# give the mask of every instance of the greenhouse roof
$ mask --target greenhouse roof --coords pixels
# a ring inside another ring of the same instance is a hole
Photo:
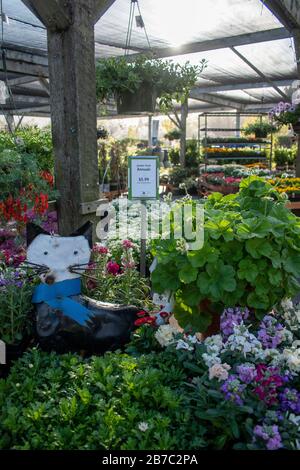
[[[243,0],[161,0],[138,0],[149,40],[148,42],[144,29],[133,25],[129,54],[133,55],[149,51],[149,42],[152,51],[159,57],[170,58],[180,62],[189,61],[195,65],[203,58],[207,59],[208,65],[191,94],[190,109],[199,111],[211,109],[266,110],[289,94],[292,83],[298,78],[296,53],[291,31],[300,26],[296,17],[294,25],[290,18],[279,21],[266,5],[271,6],[279,1]],[[25,114],[42,115],[49,115],[49,94],[46,28],[21,0],[3,0],[3,12],[8,16],[8,23],[2,21],[3,33],[3,46],[7,49],[6,74],[2,60],[0,70],[0,79],[7,79],[13,94],[13,101],[6,105],[1,105],[3,109],[14,108]],[[95,48],[96,58],[124,55],[129,18],[130,0],[116,0],[95,25]]]

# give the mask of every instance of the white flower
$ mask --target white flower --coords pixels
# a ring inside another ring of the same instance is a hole
[[[225,345],[224,346],[223,351],[237,351],[241,353],[245,356],[250,353],[255,355],[260,354],[262,349],[262,345],[254,335],[250,333],[247,327],[242,323],[239,325],[234,325],[234,334],[230,335]]]
[[[225,363],[223,364],[217,364],[219,363],[213,365],[213,366],[209,368],[209,379],[212,380],[213,378],[217,378],[219,382],[227,379],[228,377],[228,370],[232,369],[231,368],[231,366]]]
[[[31,362],[28,366],[29,368],[33,368],[34,366]]]
[[[190,351],[193,351],[194,349],[194,347],[189,345],[188,343],[181,339],[179,339],[177,343],[176,348],[177,350],[182,349]]]
[[[297,349],[284,349],[283,352],[283,357],[285,361],[287,366],[290,370],[291,372],[295,372],[296,373],[300,372],[300,350],[299,348]]]
[[[174,341],[174,337],[177,333],[178,335],[178,330],[174,327],[168,324],[166,325],[161,325],[156,332],[155,335],[156,340],[158,341],[161,346],[165,347],[172,343]]]
[[[222,350],[223,346],[222,336],[220,335],[213,335],[215,336],[208,337],[204,342],[205,345],[208,353],[217,354]]]
[[[187,338],[188,341],[193,344],[196,344],[201,342],[197,337],[196,335],[188,335]]]
[[[294,415],[296,414],[290,413],[288,418],[292,423],[299,427],[299,431],[300,429],[300,416],[298,415]]]
[[[209,368],[216,364],[220,364],[221,362],[221,361],[220,357],[216,354],[210,354],[204,353],[203,352],[202,357],[207,367]]]
[[[149,427],[148,423],[144,422],[140,422],[138,425],[138,429],[143,432],[147,431],[149,428]]]
[[[293,309],[293,301],[292,303],[291,299],[285,299],[281,301],[281,307],[282,307],[284,311],[289,311],[287,310]]]

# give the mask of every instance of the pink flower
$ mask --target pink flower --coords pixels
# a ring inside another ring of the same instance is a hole
[[[108,248],[104,246],[100,245],[95,245],[93,249],[93,251],[97,253],[106,255],[108,252]]]
[[[97,284],[96,283],[94,280],[89,279],[87,282],[87,287],[90,291],[91,290],[95,289]]]
[[[126,239],[122,242],[122,245],[125,250],[126,248],[126,250],[134,247],[134,245],[130,240]]]
[[[118,263],[111,261],[109,261],[106,266],[106,268],[109,274],[116,275],[119,273],[120,269],[120,267]]]

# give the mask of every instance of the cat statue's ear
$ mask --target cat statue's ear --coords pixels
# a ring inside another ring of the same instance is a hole
[[[70,237],[84,236],[87,240],[89,244],[90,248],[92,248],[93,244],[92,240],[93,230],[93,223],[90,221],[89,221],[79,228],[74,232],[71,235],[70,233]]]
[[[50,233],[46,231],[41,227],[31,222],[28,222],[26,226],[26,236],[27,248],[37,236],[41,234],[48,235],[50,235]]]

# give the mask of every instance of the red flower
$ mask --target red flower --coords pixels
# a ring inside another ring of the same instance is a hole
[[[54,180],[53,176],[50,172],[46,171],[42,171],[40,174],[43,180],[44,179],[52,188],[54,185]]]
[[[156,322],[156,319],[154,317],[148,316],[146,317],[140,318],[135,321],[134,324],[136,326],[142,326],[144,324],[149,324],[153,326],[154,326]]]
[[[91,290],[95,289],[97,285],[95,281],[91,279],[90,278],[87,282],[87,284],[86,284],[88,289]]]
[[[111,261],[109,261],[106,266],[107,272],[113,275],[117,275],[118,274],[120,270],[120,266],[115,262]]]
[[[143,310],[140,311],[136,313],[138,314],[135,314],[139,317],[143,317],[147,315],[149,315]]]
[[[170,313],[163,311],[164,312],[160,312],[159,315],[163,318],[168,318],[170,315]]]
[[[93,251],[100,254],[104,254],[104,255],[108,253],[108,248],[104,246],[96,245],[93,247]]]

